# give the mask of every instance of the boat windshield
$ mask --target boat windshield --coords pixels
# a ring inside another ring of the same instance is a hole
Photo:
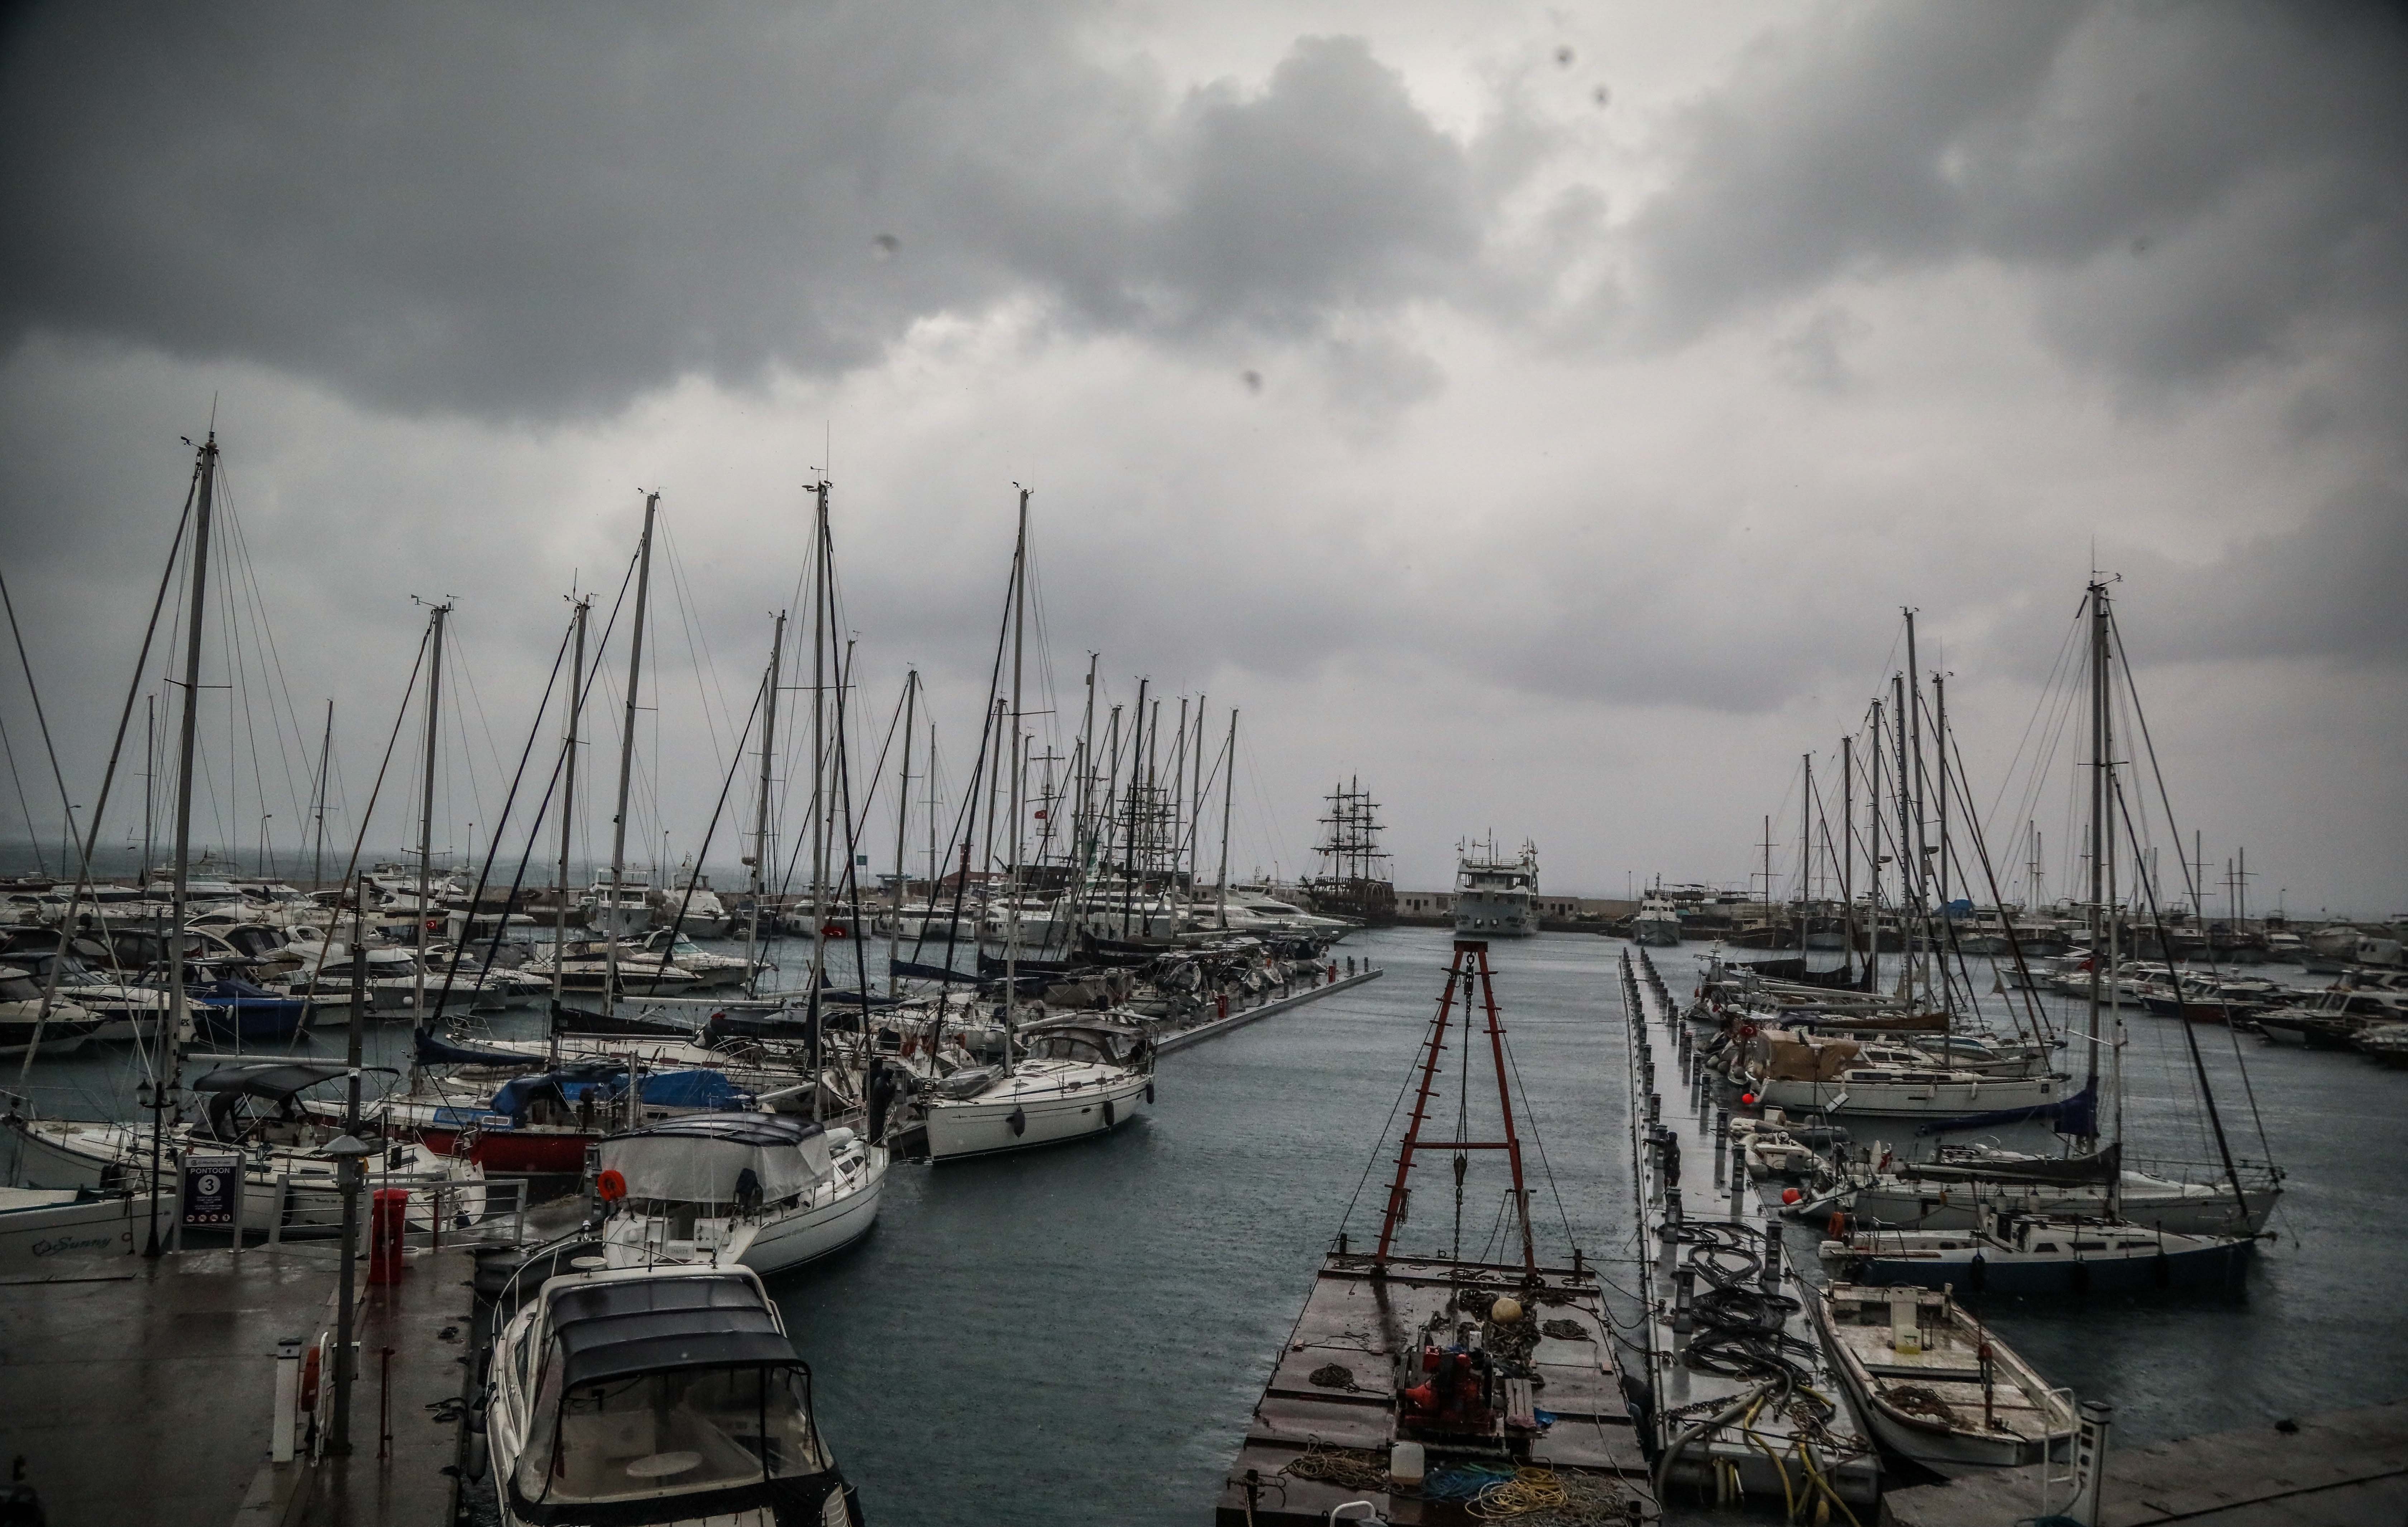
[[[810,1419],[808,1369],[794,1365],[703,1368],[638,1374],[575,1387],[553,1407],[553,1380],[538,1398],[538,1419],[513,1482],[523,1499],[556,1505],[609,1502],[728,1489],[772,1478],[821,1474],[832,1467]],[[561,1372],[556,1346],[548,1375]]]
[[[1028,1059],[1058,1059],[1094,1063],[1111,1063],[1115,1059],[1094,1036],[1054,1032],[1032,1038],[1027,1043],[1025,1053]]]

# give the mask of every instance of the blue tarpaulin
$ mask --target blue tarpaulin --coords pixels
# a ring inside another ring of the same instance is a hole
[[[553,1092],[571,1105],[591,1099],[598,1103],[614,1102],[624,1097],[625,1073],[618,1068],[594,1065],[515,1079],[502,1087],[493,1098],[492,1111],[520,1120],[536,1096]],[[723,1073],[694,1069],[645,1074],[641,1084],[641,1102],[653,1106],[719,1112],[750,1112],[757,1105],[752,1094],[732,1085]]]

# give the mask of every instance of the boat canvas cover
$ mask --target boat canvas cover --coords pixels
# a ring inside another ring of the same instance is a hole
[[[1764,1075],[1772,1081],[1833,1082],[1861,1057],[1861,1046],[1853,1040],[1821,1038],[1775,1029],[1757,1036],[1764,1060]]]
[[[436,1037],[428,1029],[413,1030],[414,1053],[421,1065],[455,1065],[523,1069],[542,1064],[542,1058],[517,1053],[456,1045]]]
[[[595,1283],[568,1289],[554,1297],[551,1319],[565,1359],[565,1382],[570,1389],[637,1374],[690,1368],[790,1365],[800,1360],[751,1282],[739,1277],[676,1277]]]
[[[2019,1160],[1928,1161],[1900,1163],[1895,1170],[1901,1180],[1943,1183],[1972,1182],[2071,1186],[2117,1182],[2120,1175],[2121,1144],[2112,1144],[2092,1155],[2059,1159],[2035,1157]]]
[[[340,1062],[281,1062],[227,1067],[206,1073],[192,1084],[194,1092],[253,1097],[281,1102],[310,1087],[349,1075],[348,1068]],[[389,1068],[363,1068],[389,1072]]]
[[[1752,972],[1759,977],[1826,989],[1858,991],[1870,991],[1870,972],[1854,972],[1848,968],[1826,971],[1810,971],[1803,957],[1768,960],[1727,962],[1724,968],[1735,972]]]
[[[600,1166],[623,1174],[630,1200],[724,1203],[736,1203],[740,1177],[749,1170],[766,1203],[795,1197],[830,1174],[830,1151],[824,1130],[811,1121],[770,1114],[730,1113],[690,1116],[606,1139],[600,1145]]]

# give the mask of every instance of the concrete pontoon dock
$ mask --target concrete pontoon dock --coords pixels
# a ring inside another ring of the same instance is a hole
[[[1383,972],[1376,968],[1364,971],[1268,1000],[1251,1007],[1236,1008],[1227,1016],[1210,1018],[1191,1028],[1165,1032],[1154,1042],[1157,1054],[1168,1054],[1195,1045],[1248,1025],[1377,979]]]
[[[270,1462],[280,1340],[314,1341],[336,1325],[339,1253],[327,1244],[289,1243],[275,1246],[181,1250],[150,1260],[133,1254],[93,1259],[45,1278],[0,1285],[0,1457],[25,1459],[25,1477],[52,1523],[121,1522],[166,1527],[291,1527],[381,1524],[438,1527],[453,1520],[466,1355],[471,1351],[473,1260],[465,1247],[408,1251],[402,1278],[387,1286],[366,1285],[367,1258],[360,1258],[356,1333],[361,1357],[351,1400],[351,1456],[313,1460],[305,1447],[289,1464]]]
[[[1799,1492],[1812,1501],[1819,1480],[1849,1505],[1870,1505],[1878,1497],[1881,1467],[1873,1440],[1862,1428],[1806,1304],[1813,1296],[1799,1268],[1784,1266],[1783,1220],[1765,1203],[1733,1148],[1725,1105],[1696,1055],[1684,1024],[1643,948],[1624,956],[1620,977],[1630,1044],[1631,1127],[1636,1196],[1643,1220],[1640,1267],[1645,1368],[1639,1379],[1651,1460],[1676,1454],[1664,1472],[1665,1505],[1719,1498],[1735,1485],[1750,1501],[1781,1503]],[[1780,1312],[1776,1353],[1771,1332],[1719,1331],[1702,1314],[1720,1296]],[[1825,1415],[1800,1397],[1776,1406],[1766,1374],[1783,1362],[1805,1373],[1803,1383],[1828,1405]]]
[[[2178,1522],[2208,1527],[2396,1527],[2408,1518],[2408,1401],[2181,1439],[2127,1450],[2109,1442],[2096,1527],[2149,1527]],[[1885,1499],[1886,1520],[1896,1527],[2009,1527],[2032,1520],[2042,1505],[2043,1481],[2038,1465],[1893,1491]],[[2052,1509],[2065,1509],[2064,1491],[2059,1489]]]

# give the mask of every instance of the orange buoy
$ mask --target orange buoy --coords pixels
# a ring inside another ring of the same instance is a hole
[[[606,1202],[616,1202],[625,1197],[627,1188],[624,1174],[615,1169],[606,1169],[599,1174],[596,1179],[596,1189],[600,1198]]]

